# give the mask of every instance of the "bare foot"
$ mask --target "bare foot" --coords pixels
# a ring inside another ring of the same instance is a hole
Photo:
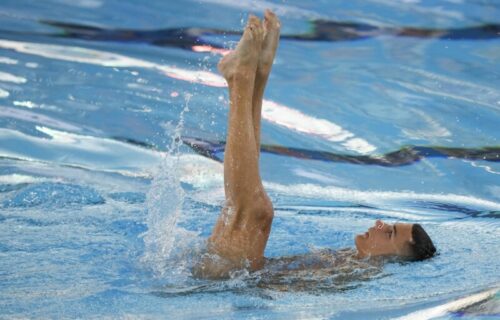
[[[270,10],[265,10],[265,17],[263,23],[264,33],[264,37],[262,45],[262,50],[260,55],[258,67],[257,71],[258,75],[266,77],[269,75],[274,59],[276,51],[278,46],[280,34],[280,22],[276,15]]]
[[[218,64],[218,69],[227,81],[230,81],[236,73],[246,74],[255,73],[259,60],[259,56],[261,51],[264,34],[264,31],[259,19],[255,16],[251,15],[248,20],[247,25],[241,38],[235,50],[223,57]]]

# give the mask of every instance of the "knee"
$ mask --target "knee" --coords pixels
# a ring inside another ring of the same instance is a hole
[[[272,203],[268,196],[264,193],[256,199],[252,206],[252,215],[257,221],[263,225],[271,225],[274,215],[274,211]]]

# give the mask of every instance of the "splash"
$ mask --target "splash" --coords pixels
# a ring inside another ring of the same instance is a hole
[[[143,235],[145,246],[145,253],[142,260],[157,276],[162,277],[168,273],[173,274],[186,273],[189,262],[185,257],[193,239],[197,238],[197,234],[186,230],[177,225],[183,211],[185,193],[181,186],[180,165],[180,148],[182,144],[181,135],[184,125],[184,114],[189,111],[189,101],[193,95],[185,94],[185,107],[180,114],[180,119],[173,132],[171,143],[162,157],[161,161],[154,174],[154,178],[146,198],[147,217],[146,222],[149,229]]]

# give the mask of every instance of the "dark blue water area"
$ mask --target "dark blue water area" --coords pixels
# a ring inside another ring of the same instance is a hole
[[[312,319],[494,319],[499,317],[500,160],[500,75],[499,4],[481,1],[238,1],[221,0],[147,1],[84,0],[4,1],[0,7],[0,318],[33,318]],[[229,103],[225,81],[216,73],[221,49],[235,47],[249,13],[261,15],[265,8],[272,8],[282,21],[280,45],[265,94],[262,117],[262,149],[260,168],[264,185],[274,205],[275,216],[265,255],[272,258],[353,247],[354,236],[364,233],[378,219],[388,222],[421,223],[439,250],[433,259],[412,263],[388,262],[374,275],[335,286],[319,281],[316,286],[297,291],[297,279],[282,287],[263,286],[264,275],[241,272],[228,280],[203,280],[192,277],[191,268],[202,252],[224,203],[223,160]]]

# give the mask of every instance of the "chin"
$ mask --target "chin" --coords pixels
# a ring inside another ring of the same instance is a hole
[[[363,239],[363,235],[359,234],[360,235],[356,235],[354,240],[356,248],[358,251],[359,253],[360,249],[360,245]]]
[[[366,240],[366,234],[359,234],[358,236],[357,234],[354,240],[355,240],[355,244],[357,252],[359,257],[365,257],[368,255],[365,250],[361,249],[364,247],[366,247],[366,243],[364,243]]]

